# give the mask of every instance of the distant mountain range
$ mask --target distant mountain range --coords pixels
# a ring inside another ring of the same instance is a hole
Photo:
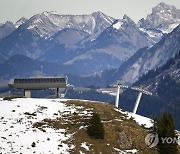
[[[90,15],[82,15],[78,16],[74,15],[60,15],[54,12],[45,12],[41,13],[34,16],[28,20],[18,28],[12,33],[5,38],[0,42],[0,51],[4,56],[9,57],[18,53],[18,54],[22,54],[34,59],[38,58],[46,53],[46,45],[49,45],[49,42],[54,38],[55,34],[62,30],[67,29],[73,29],[78,31],[82,31],[90,35],[90,34],[94,34],[94,38],[95,36],[95,32],[96,34],[100,33],[106,28],[111,25],[114,20],[114,19],[108,16],[107,16],[100,12],[97,12]],[[59,45],[66,45],[66,42],[63,42],[63,43]],[[60,50],[59,50],[59,52],[65,52]],[[74,44],[70,44],[71,46]],[[73,43],[76,44],[77,42]]]
[[[179,26],[173,30],[174,31],[170,33],[162,38],[158,43],[153,46],[149,48],[143,48],[139,50],[130,58],[125,62],[118,68],[113,70],[109,70],[110,73],[106,72],[102,73],[102,77],[103,75],[107,76],[107,74],[111,74],[107,80],[116,81],[117,79],[121,79],[124,83],[131,84],[138,80],[140,76],[141,76],[145,73],[146,73],[150,70],[156,69],[166,63],[167,60],[177,54],[180,49],[180,26]]]
[[[115,19],[101,12],[95,12],[89,15],[61,15],[55,12],[45,12],[35,15],[29,19],[22,18],[15,24],[8,22],[0,26],[0,66],[3,70],[13,61],[13,66],[18,69],[18,62],[14,59],[22,60],[25,66],[27,57],[29,57],[28,61],[32,61],[40,66],[43,63],[53,63],[62,68],[61,72],[57,66],[52,69],[57,73],[53,73],[50,69],[42,73],[45,75],[55,75],[65,73],[82,76],[93,74],[93,78],[97,75],[99,79],[103,79],[103,82],[110,82],[110,79],[114,81],[121,78],[125,82],[130,84],[138,80],[139,77],[150,70],[158,67],[165,63],[170,58],[174,56],[179,47],[179,28],[174,29],[180,22],[179,10],[174,7],[163,3],[161,3],[152,9],[152,13],[148,15],[146,19],[141,19],[137,24],[125,14],[123,19]],[[6,69],[6,75],[9,74],[8,78],[22,75],[22,73],[9,69],[9,73]],[[40,68],[36,68],[32,65],[31,65],[29,76],[30,76]],[[5,78],[5,74],[1,73],[1,78]],[[21,58],[17,58],[16,55],[23,55]],[[110,71],[106,71],[106,69],[111,69]],[[167,34],[172,31],[172,33]]]
[[[5,62],[1,64],[0,65],[0,76],[3,76],[5,80],[6,79],[9,79],[14,76],[19,77],[39,76],[50,76],[53,74],[54,76],[61,75],[68,73],[70,71],[74,74],[79,71],[74,68],[75,67],[69,66],[63,66],[63,65],[51,62],[41,61],[35,60],[30,58],[23,55],[15,55],[13,56]]]

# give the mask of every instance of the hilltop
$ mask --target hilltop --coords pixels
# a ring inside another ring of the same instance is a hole
[[[100,102],[94,102],[79,100],[51,99],[41,99],[19,98],[18,99],[6,100],[0,99],[0,144],[1,142],[0,152],[5,153],[41,153],[45,152],[52,153],[103,153],[157,153],[157,149],[149,149],[146,145],[144,140],[146,135],[148,134],[148,128],[152,126],[151,119],[130,113],[116,108],[112,105]],[[105,131],[105,139],[94,139],[90,137],[87,132],[88,121],[92,116],[93,113],[98,113],[104,125]]]

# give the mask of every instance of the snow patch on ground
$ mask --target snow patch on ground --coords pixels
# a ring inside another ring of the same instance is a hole
[[[64,154],[69,153],[70,150],[74,148],[74,145],[68,144],[66,141],[70,139],[72,135],[67,133],[65,129],[60,129],[56,130],[52,128],[43,128],[44,132],[38,129],[33,127],[33,124],[47,118],[54,119],[63,116],[64,113],[74,113],[77,109],[73,106],[67,106],[58,99],[51,100],[45,99],[26,99],[14,99],[10,101],[7,101],[0,99],[0,146],[0,152],[8,154],[15,153],[51,153],[55,154],[62,153]]]
[[[153,126],[153,122],[152,119],[139,115],[129,112],[125,111],[123,111],[120,109],[114,109],[114,110],[123,114],[127,116],[127,119],[133,118],[133,120],[135,120],[139,125],[143,125],[144,127],[149,128]]]
[[[115,148],[113,149],[117,151],[121,153],[119,154],[134,154],[138,152],[138,150],[137,149],[127,150],[122,150]]]
[[[83,148],[87,151],[89,151],[90,146],[87,142],[83,142],[82,144],[81,142],[81,147]]]
[[[10,101],[4,100],[0,97],[0,153],[4,153],[8,154],[15,153],[47,153],[60,154],[58,153],[68,154],[72,152],[70,151],[76,147],[70,142],[73,138],[73,134],[69,134],[65,129],[55,129],[45,125],[40,129],[33,127],[33,123],[42,122],[42,120],[47,119],[55,120],[57,118],[63,118],[65,122],[69,121],[68,117],[75,113],[82,117],[88,117],[92,116],[92,110],[94,110],[90,108],[85,110],[83,106],[68,105],[66,103],[67,99],[42,99],[22,98],[14,99]],[[121,113],[125,115],[124,117],[129,119],[132,117],[139,125],[143,125],[146,127],[151,127],[152,123],[151,119],[138,115],[118,109],[113,109],[116,111]],[[84,142],[80,144],[82,148],[87,151],[90,151],[91,144]],[[135,153],[138,151],[135,149],[131,150],[125,150],[119,152],[123,153]],[[83,125],[78,128],[81,129],[88,129]],[[112,120],[108,121],[102,121],[105,123],[112,122]],[[118,121],[122,121],[122,119],[113,119]],[[85,102],[88,100],[80,100]],[[82,150],[78,152],[83,153]],[[114,150],[119,151],[119,149]]]

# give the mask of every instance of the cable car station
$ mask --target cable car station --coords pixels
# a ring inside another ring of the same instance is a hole
[[[29,98],[30,96],[31,98],[31,90],[43,90],[51,88],[57,88],[57,99],[59,96],[59,88],[66,88],[67,86],[67,77],[42,77],[40,78],[17,78],[13,79],[12,83],[9,83],[9,87],[15,89],[23,89],[24,91],[24,96]]]

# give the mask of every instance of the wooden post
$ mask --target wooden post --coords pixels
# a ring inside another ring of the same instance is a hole
[[[59,88],[57,88],[57,98],[59,98]]]

